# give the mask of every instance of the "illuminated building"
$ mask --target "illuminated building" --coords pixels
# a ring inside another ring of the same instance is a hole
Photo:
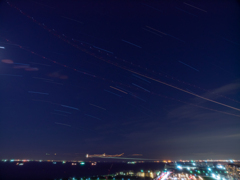
[[[145,177],[145,173],[143,172],[138,172],[137,171],[136,176],[141,177]]]
[[[152,179],[156,177],[160,174],[161,171],[157,170],[154,171],[150,170],[141,170],[140,172],[128,171],[123,171],[116,173],[116,176],[130,176],[143,177],[141,178],[147,177]]]
[[[226,169],[228,173],[229,178],[236,180],[240,180],[240,163],[235,163],[233,164],[228,164],[226,167]]]
[[[135,164],[137,162],[134,161],[132,162],[127,162],[127,164]]]
[[[97,165],[97,162],[92,162],[91,165]]]

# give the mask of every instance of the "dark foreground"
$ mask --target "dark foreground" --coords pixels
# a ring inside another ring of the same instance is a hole
[[[161,170],[165,167],[163,163],[138,163],[134,164],[120,163],[99,163],[98,162],[96,166],[92,166],[89,162],[84,165],[77,164],[76,166],[72,166],[70,162],[64,164],[58,161],[55,165],[51,162],[28,162],[21,166],[16,165],[16,162],[0,162],[0,179],[3,180],[43,180],[58,179],[62,178],[63,179],[71,177],[77,177],[75,178],[83,177],[87,178],[88,177],[99,175],[104,175],[113,174],[120,171],[129,170],[140,171],[141,169],[148,170]]]

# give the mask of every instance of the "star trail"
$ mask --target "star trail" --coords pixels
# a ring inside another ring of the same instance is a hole
[[[239,94],[240,84],[240,55],[239,50],[240,38],[239,34],[240,10],[239,2],[232,0],[222,3],[218,2],[212,3],[197,1],[149,1],[145,0],[135,1],[68,1],[64,2],[43,0],[29,1],[5,0],[0,3],[1,24],[0,31],[0,102],[1,106],[0,117],[1,136],[0,143],[2,148],[0,154],[2,158],[22,158],[45,159],[47,154],[63,154],[57,159],[73,159],[86,158],[75,154],[119,154],[124,153],[124,157],[111,159],[133,159],[130,154],[142,154],[141,160],[153,159],[194,158],[198,159],[219,158],[239,158],[239,136],[234,136],[240,132],[240,98]]]

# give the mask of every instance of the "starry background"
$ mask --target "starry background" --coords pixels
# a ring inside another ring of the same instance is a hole
[[[240,139],[240,98],[239,94],[240,84],[240,50],[240,10],[239,1],[198,1],[194,0],[178,1],[111,1],[81,0],[77,1],[17,0],[7,0],[0,3],[0,61],[0,136],[0,158],[54,159],[83,160],[86,154],[117,154],[124,153],[125,158],[176,159],[239,159]],[[143,154],[140,158],[132,154]],[[216,101],[211,102],[203,97]]]

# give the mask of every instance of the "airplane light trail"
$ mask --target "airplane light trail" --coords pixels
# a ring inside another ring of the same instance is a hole
[[[183,3],[189,6],[204,12],[208,12],[205,10],[204,10],[192,5],[185,2]]]
[[[32,91],[28,91],[29,93],[40,94],[45,95],[49,95],[49,93],[38,92]]]
[[[104,89],[104,91],[105,91],[114,95],[118,96],[119,97],[123,97],[119,95],[110,91]]]
[[[143,77],[147,78],[156,82],[158,82],[165,85],[181,91],[192,95],[199,98],[215,103],[221,105],[235,110],[240,111],[240,109],[227,105],[223,103],[221,103],[217,101],[211,100],[213,99],[206,98],[202,96],[195,94],[185,90],[172,85],[162,81],[156,79],[148,76],[129,69],[122,66],[116,65],[116,64],[105,60],[96,56],[95,57],[115,66],[125,70],[136,74]]]
[[[160,37],[162,37],[162,36],[156,33],[144,28],[141,28],[144,30],[156,35]]]
[[[105,158],[118,159],[123,159],[136,160],[156,160],[156,161],[160,159],[153,159],[139,158],[133,158],[119,157],[101,157],[103,156],[99,157],[100,158]]]
[[[145,91],[150,92],[150,91],[144,88],[143,88],[140,86],[133,83],[131,84],[133,85],[144,90]]]
[[[0,74],[2,76],[9,76],[20,77],[24,77],[22,75],[18,75],[10,74]]]
[[[64,111],[58,110],[53,110],[55,111],[64,113],[71,114],[72,114],[72,113]]]
[[[87,114],[85,114],[86,116],[96,119],[101,120],[101,119],[91,115]]]
[[[89,103],[89,105],[94,106],[103,110],[107,110],[106,109],[96,105]]]
[[[83,22],[70,18],[63,16],[60,17],[73,21],[77,22],[81,24],[83,24]]]
[[[67,117],[67,115],[58,113],[52,113],[54,112],[50,113],[53,114],[63,116]]]
[[[55,122],[55,124],[66,126],[71,127],[71,125],[61,123]]]
[[[182,62],[183,61],[178,61],[181,63],[195,70],[199,72],[199,70],[198,70],[195,68],[194,68],[191,66],[187,64]]]
[[[94,46],[93,45],[94,48],[105,51],[112,54],[114,53],[107,50]]]
[[[150,77],[139,73],[125,68],[122,68],[128,71],[136,74],[141,76],[152,80],[168,86],[176,89],[187,93],[200,98],[214,103],[230,108],[235,110],[240,111],[240,109],[224,104],[204,97],[190,92],[185,90],[172,85],[161,81]]]
[[[128,94],[128,93],[121,90],[117,88],[110,86],[110,87],[123,93]]]
[[[80,110],[77,108],[65,105],[61,105],[62,107],[71,108],[69,109]]]
[[[148,83],[150,83],[152,82],[148,81],[145,79],[136,75],[137,74],[131,74],[134,76]]]
[[[123,156],[124,153],[120,154],[112,155],[108,155],[104,153],[105,154],[96,154],[92,155],[86,154],[86,157],[89,158],[98,157],[96,158],[100,157],[104,157],[108,158],[109,156],[109,158],[114,157],[118,157]]]
[[[32,78],[37,79],[48,81],[54,81],[50,79],[35,77],[32,77]]]
[[[61,37],[60,38],[58,34],[53,33],[53,30],[49,29],[44,26],[44,28],[50,31],[53,35],[58,37],[69,44],[72,45],[78,49],[79,49],[88,54],[92,55],[92,56],[105,62],[113,65],[120,68],[133,73],[141,76],[154,81],[160,83],[178,90],[192,95],[199,98],[224,106],[235,110],[240,111],[240,109],[227,105],[223,103],[218,102],[211,99],[207,98],[204,97],[190,92],[172,85],[148,76],[134,71],[119,65],[107,60],[103,59],[103,57],[101,57],[93,53],[89,52],[89,51],[74,44],[69,41],[66,40]],[[106,90],[103,91],[105,91],[115,95],[121,97],[121,96]],[[18,10],[22,13],[20,9],[16,7],[15,7],[9,3],[9,5],[14,7],[14,8]],[[35,23],[40,24],[42,23],[37,23],[37,21],[33,19],[32,19]],[[157,30],[148,26],[145,26],[152,29],[156,31]],[[163,33],[159,31],[157,31],[165,35],[169,35],[164,33]],[[54,62],[56,64],[62,64],[55,62],[57,61],[51,61]],[[31,18],[31,16],[27,17],[30,18]],[[21,46],[18,47],[22,48]],[[44,57],[45,59],[47,58],[45,57]],[[42,26],[41,24],[40,26]],[[8,39],[7,41],[9,41]]]
[[[128,41],[122,39],[122,41],[132,45],[138,47],[139,48],[143,48],[139,46]]]

